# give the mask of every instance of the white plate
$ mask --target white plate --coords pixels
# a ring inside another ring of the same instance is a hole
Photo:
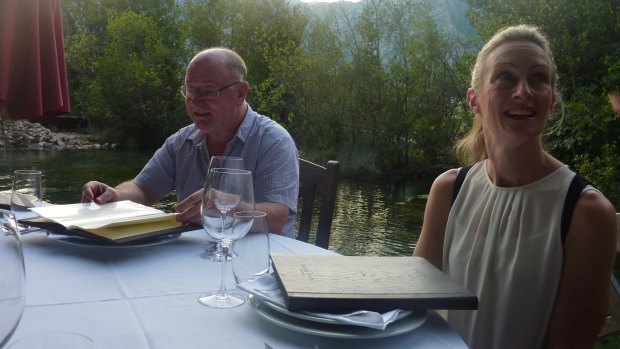
[[[303,333],[326,337],[338,338],[357,339],[382,338],[397,335],[411,331],[421,326],[427,319],[427,311],[413,312],[407,316],[387,326],[385,330],[379,330],[357,326],[338,325],[336,326],[329,324],[303,320],[299,318],[287,315],[271,308],[256,297],[250,297],[250,304],[259,316],[272,323],[291,330]]]
[[[290,316],[298,318],[303,320],[324,323],[337,325],[341,325],[350,326],[350,324],[346,324],[341,322],[334,319],[325,318],[316,316],[309,312],[293,312],[279,305],[269,302],[264,301],[263,303],[264,305],[284,314]],[[408,310],[404,310],[399,313],[397,317],[394,321],[397,321],[411,314],[414,311]]]
[[[176,232],[175,234],[165,235],[146,240],[142,240],[133,242],[121,243],[119,244],[111,242],[100,241],[79,237],[56,234],[48,234],[48,239],[51,240],[66,244],[80,246],[104,248],[130,248],[154,246],[167,243],[176,240],[181,234]]]

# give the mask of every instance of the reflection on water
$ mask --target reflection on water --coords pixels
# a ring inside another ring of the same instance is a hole
[[[367,182],[363,183],[344,180],[340,182],[330,245],[331,248],[345,255],[411,255],[421,227],[425,200],[415,197],[427,193],[430,186],[430,180],[422,179],[414,182]]]
[[[417,197],[428,193],[432,178],[425,178],[399,182],[387,181],[363,182],[340,180],[330,243],[330,249],[345,255],[411,255],[421,227],[425,200]],[[148,160],[152,153],[127,152],[104,150],[97,151],[87,150],[62,151],[44,150],[12,150],[0,150],[2,160],[0,164],[0,191],[10,189],[13,171],[17,169],[36,169],[42,171],[43,198],[47,201],[60,204],[79,202],[83,184],[90,180],[97,180],[113,185],[134,177]],[[168,211],[174,210],[175,198],[170,196],[158,208]]]

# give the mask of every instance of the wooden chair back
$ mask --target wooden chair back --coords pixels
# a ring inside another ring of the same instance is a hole
[[[299,161],[299,170],[300,174],[299,183],[299,197],[301,204],[298,208],[300,215],[300,220],[297,239],[306,242],[309,240],[312,223],[314,205],[318,190],[320,185],[320,204],[318,216],[318,222],[316,234],[315,245],[326,249],[328,248],[334,214],[338,180],[339,174],[339,165],[338,161],[330,160],[325,167],[300,158]]]

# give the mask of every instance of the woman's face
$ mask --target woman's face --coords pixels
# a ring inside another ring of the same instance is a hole
[[[471,109],[482,118],[485,139],[504,140],[522,140],[540,137],[554,105],[555,101],[553,86],[553,77],[554,73],[552,63],[541,47],[532,43],[526,42],[510,42],[501,45],[491,51],[483,65],[483,72],[482,85],[479,91],[468,90],[468,99]]]

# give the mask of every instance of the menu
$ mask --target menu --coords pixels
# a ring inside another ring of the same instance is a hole
[[[121,243],[152,238],[159,236],[196,229],[196,225],[183,225],[176,221],[176,213],[166,213],[160,210],[127,200],[98,205],[94,202],[62,205],[53,205],[29,208],[41,217],[20,220],[21,223],[55,231],[53,232]]]
[[[476,296],[435,267],[425,259],[420,257],[333,256],[311,256],[305,255],[271,254],[275,274],[280,282],[288,310],[293,311],[322,311],[329,312],[358,310],[362,309],[382,312],[397,309],[478,309],[478,300]]]

